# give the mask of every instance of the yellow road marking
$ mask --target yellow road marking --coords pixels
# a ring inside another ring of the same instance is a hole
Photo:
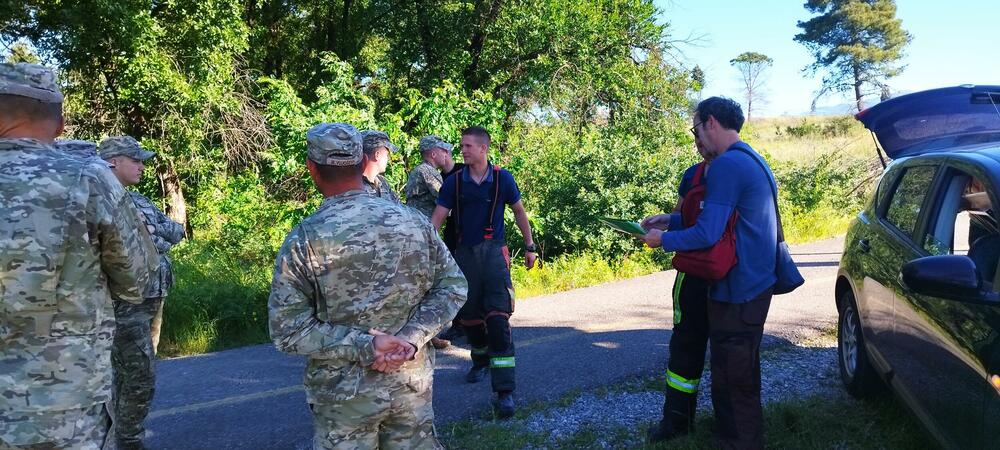
[[[155,411],[149,414],[148,418],[152,419],[184,413],[197,411],[220,406],[225,406],[248,401],[268,398],[298,392],[303,390],[303,385],[295,385],[266,391],[224,398],[217,400],[187,405]]]

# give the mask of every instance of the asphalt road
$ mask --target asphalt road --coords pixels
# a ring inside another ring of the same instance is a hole
[[[517,351],[517,399],[520,404],[553,399],[573,390],[594,388],[638,375],[660,372],[665,368],[672,315],[670,293],[675,272],[667,271],[642,277],[520,301],[512,320]],[[147,447],[154,449],[309,449],[312,429],[311,418],[301,386],[304,358],[278,353],[270,344],[202,355],[164,360],[157,365],[157,390],[152,412],[148,421]],[[842,237],[791,248],[807,283],[791,294],[774,298],[766,325],[764,346],[789,345],[832,326],[837,321],[833,295],[837,266],[843,246]],[[434,387],[434,401],[438,426],[463,418],[486,415],[489,411],[489,380],[473,385],[464,382],[464,374],[470,364],[467,349],[452,347],[438,353]]]

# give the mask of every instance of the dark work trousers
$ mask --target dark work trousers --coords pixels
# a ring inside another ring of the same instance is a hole
[[[688,433],[693,427],[697,402],[697,394],[704,366],[709,334],[707,310],[709,282],[701,278],[678,272],[673,286],[673,314],[674,324],[669,345],[669,358],[666,377],[665,399],[660,429],[666,435],[680,435]]]
[[[515,389],[515,356],[509,319],[514,309],[514,296],[509,267],[509,254],[506,246],[501,242],[487,240],[474,246],[458,245],[454,257],[468,282],[468,299],[457,315],[465,330],[472,349],[472,358],[474,367],[484,367],[489,365],[492,387],[495,392],[509,392]]]
[[[760,348],[764,325],[773,293],[769,289],[750,302],[737,304],[710,300],[708,304],[709,338],[711,347],[712,397],[717,425],[716,434],[721,449],[762,449],[764,445],[761,397]]]

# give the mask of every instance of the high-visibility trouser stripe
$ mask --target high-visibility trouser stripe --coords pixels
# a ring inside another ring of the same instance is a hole
[[[484,355],[488,354],[489,350],[489,348],[487,347],[483,347],[479,348],[475,347],[472,347],[471,352],[474,355]]]
[[[673,320],[675,325],[680,323],[682,319],[682,312],[680,302],[680,295],[685,276],[684,272],[677,272],[673,292]]]
[[[676,374],[668,370],[666,375],[667,379],[667,385],[682,392],[693,394],[697,392],[700,383],[700,379],[687,379]]]
[[[515,357],[496,357],[490,359],[491,368],[515,368]]]

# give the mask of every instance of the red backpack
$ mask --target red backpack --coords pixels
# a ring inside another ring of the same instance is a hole
[[[686,274],[698,277],[710,281],[718,281],[724,278],[737,263],[736,250],[735,224],[738,217],[738,213],[735,208],[720,239],[713,246],[697,250],[676,252],[672,262],[675,269]],[[706,186],[702,181],[706,163],[702,162],[696,169],[691,182],[692,186],[683,199],[681,207],[682,223],[685,228],[694,226],[703,208],[703,203],[706,191]]]

